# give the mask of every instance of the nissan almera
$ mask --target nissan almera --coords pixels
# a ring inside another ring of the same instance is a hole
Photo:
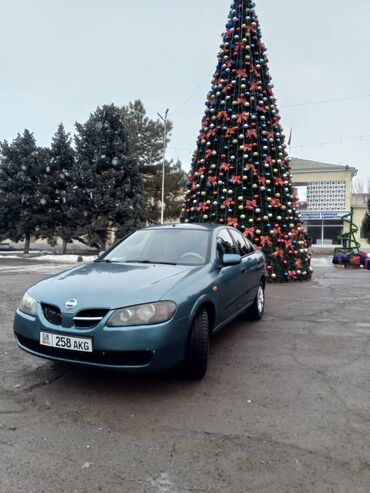
[[[181,364],[190,378],[202,378],[207,370],[210,337],[240,314],[245,314],[249,319],[259,320],[263,316],[265,304],[265,261],[263,253],[257,249],[236,229],[223,226],[179,224],[145,228],[134,233],[105,252],[94,262],[77,267],[37,283],[26,292],[16,312],[14,330],[18,347],[38,357],[70,363],[130,371],[159,371]]]

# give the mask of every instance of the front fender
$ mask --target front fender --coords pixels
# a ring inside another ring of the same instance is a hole
[[[217,318],[217,303],[215,297],[211,296],[208,294],[204,294],[197,299],[193,306],[189,316],[189,333],[192,326],[194,320],[201,307],[202,306],[206,304],[211,304],[213,308],[214,312],[213,316],[215,321]]]

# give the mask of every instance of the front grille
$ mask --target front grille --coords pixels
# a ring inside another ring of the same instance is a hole
[[[153,352],[148,350],[138,351],[99,351],[95,350],[91,353],[78,352],[42,346],[36,341],[17,335],[17,338],[20,344],[26,348],[46,356],[63,358],[72,362],[92,363],[113,366],[147,366],[151,361],[153,356]]]
[[[91,309],[89,310],[85,310],[81,311],[74,317],[74,321],[75,327],[80,328],[92,328],[99,324],[100,321],[106,316],[109,311],[108,309]]]
[[[45,317],[51,324],[55,325],[60,326],[62,322],[62,317],[61,312],[59,308],[55,306],[42,303],[42,307],[43,313]]]

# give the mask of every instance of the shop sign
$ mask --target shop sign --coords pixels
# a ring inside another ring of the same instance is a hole
[[[305,210],[307,211],[301,211],[300,214],[301,219],[306,221],[309,220],[336,220],[341,219],[346,215],[350,213],[349,211],[309,211]]]

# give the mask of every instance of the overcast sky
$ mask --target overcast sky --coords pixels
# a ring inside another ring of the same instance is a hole
[[[185,169],[189,168],[191,155],[199,128],[206,95],[210,86],[211,74],[215,67],[218,48],[230,6],[230,0],[69,0],[0,0],[1,11],[0,48],[0,139],[12,139],[26,127],[33,131],[40,145],[48,145],[59,122],[63,122],[69,131],[73,131],[75,121],[84,122],[97,105],[109,103],[123,105],[140,97],[151,116],[170,108],[175,126],[169,152],[172,158],[180,157]],[[302,158],[357,166],[362,176],[370,176],[370,0],[256,0],[256,9],[261,21],[264,42],[267,46],[273,80],[286,134],[293,128],[293,155]],[[303,106],[295,105],[341,98],[357,98],[350,100]],[[344,139],[341,143],[310,145]],[[364,139],[348,140],[360,136]]]

